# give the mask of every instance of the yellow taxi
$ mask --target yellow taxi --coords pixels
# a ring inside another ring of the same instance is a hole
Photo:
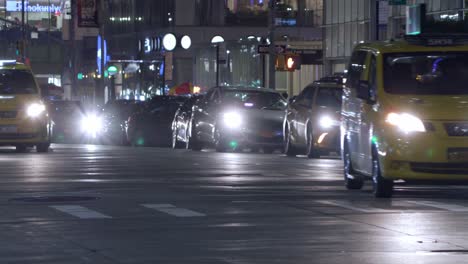
[[[468,180],[468,45],[465,40],[467,36],[422,35],[409,37],[405,40],[363,44],[358,45],[354,50],[348,69],[347,78],[343,98],[341,132],[341,146],[344,163],[344,172],[345,184],[348,189],[361,189],[365,179],[372,179],[374,196],[379,197],[392,197],[394,180],[417,181],[457,181]]]
[[[26,65],[12,61],[0,60],[0,145],[5,146],[15,146],[18,152],[24,151],[29,147],[36,147],[37,152],[48,152],[50,144],[50,120],[45,106],[41,100],[41,95],[39,87],[30,69]]]

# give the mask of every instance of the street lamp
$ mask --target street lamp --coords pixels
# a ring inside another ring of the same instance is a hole
[[[211,45],[212,44],[216,46],[216,86],[219,86],[219,59],[220,48],[219,48],[221,43],[224,43],[224,38],[221,36],[214,36],[211,41]]]

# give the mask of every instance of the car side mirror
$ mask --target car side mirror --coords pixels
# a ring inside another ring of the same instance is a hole
[[[287,92],[283,92],[282,95],[283,97],[287,99],[289,96]]]
[[[364,80],[360,80],[358,83],[357,90],[357,97],[361,99],[366,101],[368,103],[372,103],[373,101],[370,94],[370,86],[369,82]]]
[[[289,100],[288,100],[290,104],[295,102],[295,101],[297,97],[298,96],[291,96],[293,97],[289,98]]]

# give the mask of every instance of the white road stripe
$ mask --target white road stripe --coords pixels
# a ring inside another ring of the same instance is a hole
[[[191,210],[183,208],[178,208],[175,206],[171,204],[142,204],[142,206],[147,208],[152,209],[171,215],[178,217],[201,217],[206,216],[205,214],[201,213]]]
[[[468,212],[468,207],[463,206],[459,205],[446,203],[431,201],[406,201],[406,202],[414,204],[437,208],[455,212]]]
[[[82,206],[76,205],[58,205],[54,206],[50,206],[50,207],[62,212],[69,214],[82,219],[99,219],[112,218],[112,217],[87,208]]]
[[[324,200],[322,201],[316,201],[319,203],[335,206],[355,211],[366,213],[383,213],[396,212],[400,212],[397,210],[390,210],[375,208],[363,208],[355,206],[350,202],[348,201],[334,201]]]

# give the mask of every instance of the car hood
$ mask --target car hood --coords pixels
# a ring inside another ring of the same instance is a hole
[[[40,97],[37,95],[33,95],[29,94],[27,95],[0,95],[0,109],[3,111],[13,110],[17,110],[30,103],[40,101]]]
[[[401,96],[392,95],[387,97],[383,103],[385,112],[397,112],[401,113],[403,112],[411,114],[425,120],[468,120],[468,95],[452,95],[412,96],[409,95]]]

